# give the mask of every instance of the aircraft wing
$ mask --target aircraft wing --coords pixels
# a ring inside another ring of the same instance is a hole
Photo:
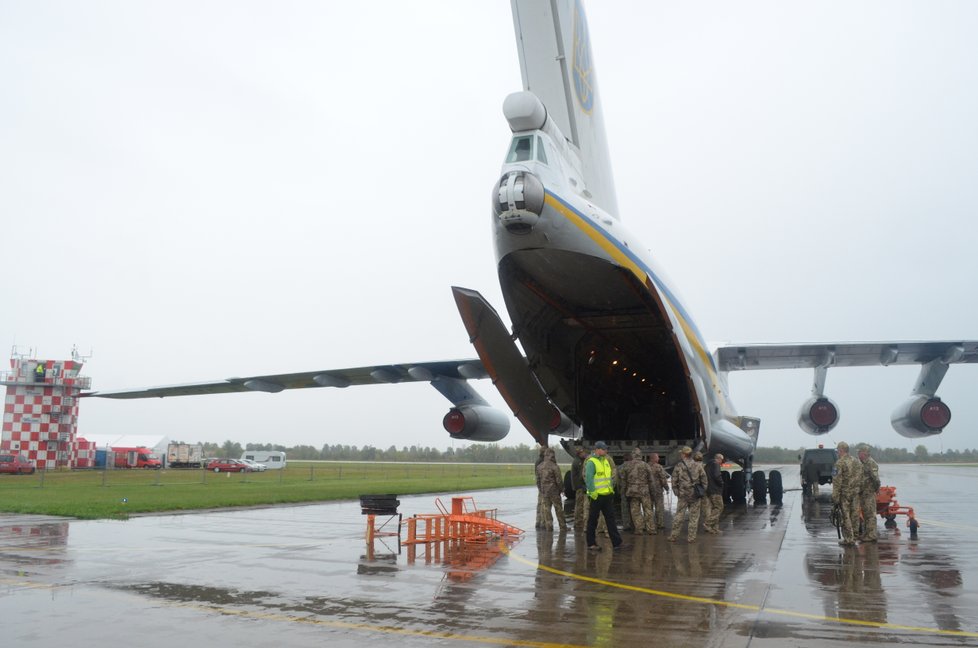
[[[380,365],[306,372],[229,378],[222,380],[129,390],[83,392],[80,396],[119,399],[132,399],[258,391],[275,393],[288,389],[331,387],[408,382],[432,382],[439,378],[452,378],[460,380],[484,378],[489,376],[479,359],[463,359],[446,361]]]
[[[857,342],[830,343],[760,344],[734,344],[721,346],[714,351],[718,370],[724,372],[745,370],[832,367],[924,364],[940,358],[945,364],[962,363],[978,363],[978,340],[955,340],[949,341]]]

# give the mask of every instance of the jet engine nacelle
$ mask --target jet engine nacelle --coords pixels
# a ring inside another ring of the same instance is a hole
[[[948,406],[937,397],[920,395],[912,397],[893,411],[891,418],[891,423],[896,432],[905,437],[914,438],[929,436],[941,433],[951,419],[951,412]]]
[[[443,426],[453,439],[463,440],[489,442],[499,441],[507,436],[510,426],[509,417],[501,411],[485,405],[464,405],[450,409],[443,419]]]
[[[552,406],[552,412],[550,424],[550,434],[576,440],[581,438],[582,434],[581,427],[575,423],[555,406]]]
[[[823,396],[811,398],[802,405],[798,414],[798,423],[802,430],[811,435],[820,435],[831,431],[837,424],[839,420],[839,409],[833,401]]]

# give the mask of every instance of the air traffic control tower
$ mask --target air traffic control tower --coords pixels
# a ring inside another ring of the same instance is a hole
[[[50,469],[58,467],[75,467],[78,460],[76,438],[78,415],[78,396],[81,390],[90,388],[90,378],[79,375],[84,363],[73,349],[72,360],[43,360],[13,352],[10,361],[11,371],[0,371],[0,384],[6,386],[0,453],[18,453],[35,462],[37,469]]]

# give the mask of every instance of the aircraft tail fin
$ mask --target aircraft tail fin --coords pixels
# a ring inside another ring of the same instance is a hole
[[[542,101],[550,116],[566,137],[579,151],[582,163],[582,172],[587,188],[595,203],[613,216],[618,216],[617,202],[604,128],[600,98],[597,88],[587,24],[581,0],[511,0],[524,88]]]

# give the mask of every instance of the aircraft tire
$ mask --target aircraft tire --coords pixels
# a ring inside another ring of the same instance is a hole
[[[767,480],[766,480],[764,471],[754,471],[752,474],[751,480],[753,496],[755,504],[767,504]]]
[[[768,476],[768,493],[770,497],[771,503],[779,505],[783,503],[783,490],[782,477],[780,472],[776,470],[771,470]]]
[[[734,471],[730,477],[730,492],[732,504],[741,504],[746,503],[746,484],[745,473],[742,471]]]

